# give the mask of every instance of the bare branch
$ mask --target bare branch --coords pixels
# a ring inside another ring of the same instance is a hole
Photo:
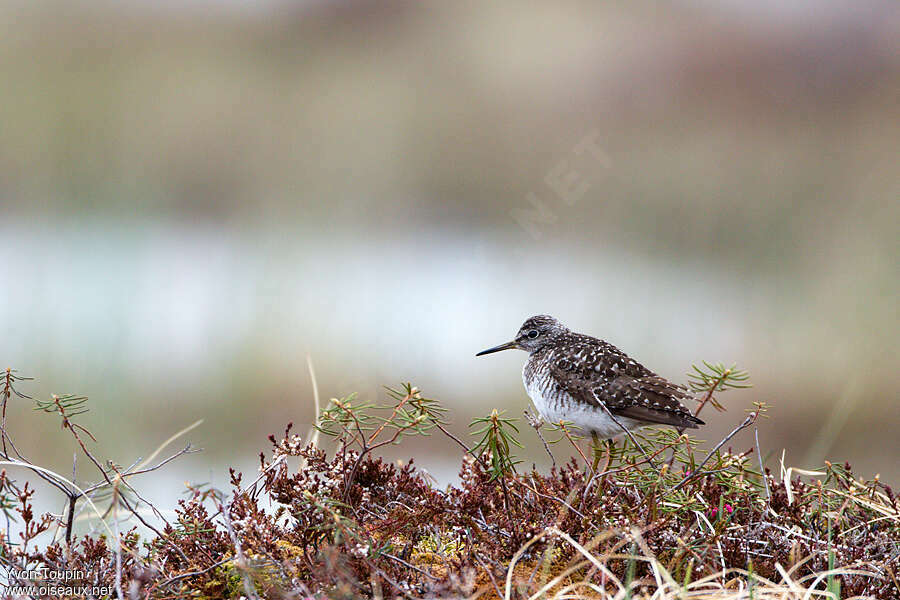
[[[697,468],[682,479],[671,491],[675,491],[681,488],[690,480],[704,474],[702,469],[705,465],[719,449],[739,432],[755,422],[759,414],[759,409],[747,416],[747,418],[716,445],[707,455]]]

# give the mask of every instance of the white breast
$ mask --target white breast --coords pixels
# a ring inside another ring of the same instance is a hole
[[[546,422],[557,423],[562,420],[572,423],[586,433],[595,433],[602,439],[611,438],[624,433],[619,425],[609,417],[608,413],[602,407],[592,406],[575,400],[565,391],[556,387],[549,379],[549,373],[538,371],[529,382],[523,367],[523,384],[536,409]],[[637,429],[643,425],[640,421],[623,417],[617,419],[629,430]]]

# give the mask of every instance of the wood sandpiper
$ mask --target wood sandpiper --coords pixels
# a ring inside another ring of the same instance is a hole
[[[478,352],[478,356],[509,349],[520,349],[529,352],[529,357],[523,368],[524,387],[542,418],[550,423],[570,422],[593,437],[596,444],[599,439],[608,439],[637,428],[653,425],[670,425],[680,431],[686,428],[696,428],[705,423],[691,413],[681,401],[694,399],[686,388],[668,381],[645,367],[608,342],[570,330],[550,315],[538,315],[526,320],[512,341]]]

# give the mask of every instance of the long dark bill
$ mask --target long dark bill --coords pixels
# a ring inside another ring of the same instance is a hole
[[[510,349],[514,349],[518,347],[517,342],[515,340],[478,352],[475,356],[480,356],[501,351]]]

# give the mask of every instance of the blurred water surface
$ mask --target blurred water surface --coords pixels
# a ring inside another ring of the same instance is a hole
[[[368,239],[364,230],[337,236],[304,229],[254,231],[187,227],[177,224],[92,223],[4,226],[0,250],[13,260],[3,261],[2,279],[16,283],[0,314],[10,331],[5,347],[11,364],[29,366],[41,394],[76,392],[92,396],[92,417],[115,443],[146,443],[199,417],[207,419],[208,450],[221,459],[251,451],[288,420],[309,423],[312,410],[304,357],[309,354],[319,366],[324,395],[342,395],[355,391],[374,398],[382,385],[410,379],[446,402],[461,423],[497,404],[517,410],[525,405],[518,370],[525,356],[515,353],[475,360],[474,351],[509,338],[528,314],[552,312],[576,328],[612,340],[665,375],[682,381],[690,363],[703,358],[734,360],[752,370],[758,389],[735,396],[739,410],[760,399],[774,404],[776,417],[812,419],[811,429],[822,422],[849,387],[856,396],[877,391],[879,361],[863,366],[837,332],[807,318],[800,286],[782,286],[778,274],[743,278],[701,262],[661,263],[603,248],[575,255],[565,243],[535,244],[526,237],[445,233],[438,229],[387,240]],[[877,418],[877,403],[862,401],[851,411],[854,419]],[[831,334],[831,350],[797,350]]]

